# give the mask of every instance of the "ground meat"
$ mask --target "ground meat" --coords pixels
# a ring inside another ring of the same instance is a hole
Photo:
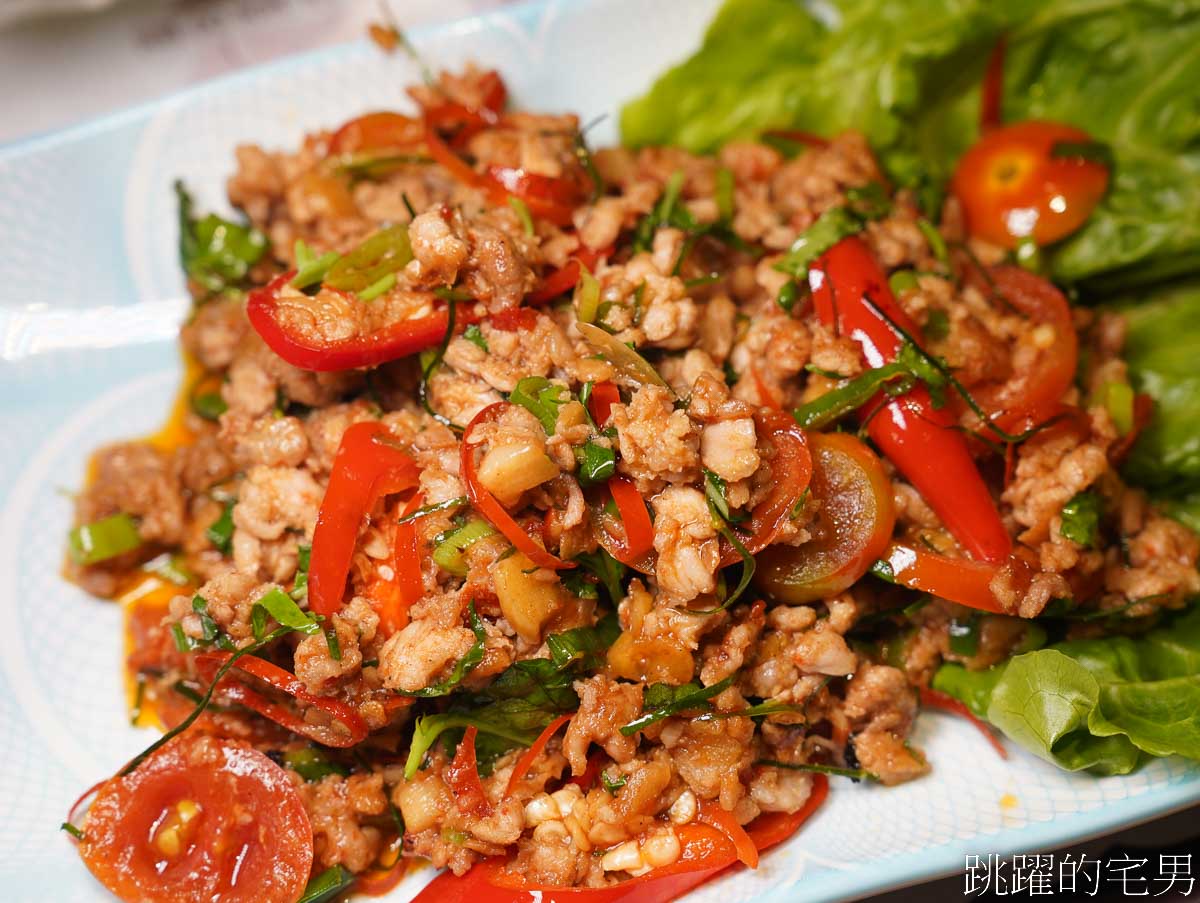
[[[329,775],[316,782],[302,784],[301,789],[313,828],[315,855],[323,868],[341,864],[353,872],[363,871],[374,863],[382,849],[383,834],[378,828],[361,824],[364,816],[379,816],[387,812],[387,798],[383,790],[382,775],[377,774],[355,774],[345,778],[338,775]]]
[[[752,476],[759,467],[760,459],[756,446],[757,440],[753,418],[742,418],[714,423],[705,427],[701,434],[700,445],[701,462],[707,468],[728,482],[735,482]]]
[[[581,775],[586,770],[588,747],[594,742],[601,746],[615,762],[626,762],[632,758],[637,748],[637,737],[624,737],[618,729],[641,715],[642,690],[640,685],[614,682],[599,674],[588,679],[575,682],[575,689],[580,698],[580,707],[568,726],[563,742],[563,750],[569,761],[574,775]]]
[[[261,465],[271,467],[297,467],[303,463],[309,452],[309,443],[304,423],[296,417],[277,417],[270,413],[252,421],[244,415],[228,413],[222,417],[220,438],[223,445],[231,450],[232,459],[239,469],[246,470]]]
[[[670,391],[657,386],[647,384],[636,391],[628,404],[613,405],[611,422],[616,427],[621,458],[617,468],[639,481],[639,486],[664,479],[672,483],[689,483],[695,481],[699,467],[699,442],[698,431],[685,412],[674,409]]]
[[[208,371],[220,371],[229,367],[249,327],[240,301],[235,298],[217,298],[200,305],[196,308],[191,320],[182,327],[180,336],[183,347]]]
[[[676,769],[692,790],[702,799],[718,798],[723,808],[731,811],[745,793],[739,774],[752,765],[755,756],[751,741],[755,724],[748,718],[731,717],[706,721],[673,721],[663,731],[661,738],[663,745],[669,750]]]
[[[311,537],[324,491],[306,470],[283,467],[258,466],[251,469],[239,486],[238,497],[232,515],[235,528],[232,545],[234,563],[240,571],[259,574],[265,579],[283,581],[295,572],[298,538]]]
[[[93,476],[86,491],[79,496],[76,505],[76,522],[81,524],[95,521],[118,512],[124,512],[138,518],[138,533],[144,541],[172,545],[183,540],[185,508],[180,482],[172,466],[170,457],[149,443],[131,442],[109,446],[98,451],[93,458]]]
[[[253,636],[251,624],[251,612],[258,599],[274,587],[259,582],[254,574],[230,571],[212,579],[200,587],[196,594],[206,601],[206,611],[220,630],[236,640],[244,640]],[[196,637],[202,636],[199,618],[192,612],[191,597],[181,596],[173,600],[171,612],[173,619],[182,621],[184,632]]]
[[[715,573],[719,562],[720,550],[717,533],[708,510],[704,495],[696,489],[681,487],[669,487],[651,499],[655,514],[654,529],[654,547],[658,554],[655,573],[661,589],[675,599],[685,602],[704,594],[714,592],[716,587]]]
[[[310,691],[319,694],[333,692],[339,680],[358,675],[362,661],[362,648],[374,639],[379,618],[364,597],[356,597],[332,618],[338,641],[339,658],[335,659],[332,655],[329,642],[323,633],[306,637],[298,644],[294,654],[294,669],[297,677],[304,682]]]
[[[897,784],[919,776],[928,770],[926,763],[915,755],[903,742],[917,711],[916,696],[902,672],[897,669],[881,665],[864,665],[847,684],[845,713],[854,731],[854,749],[861,765],[885,784]]]
[[[175,451],[174,467],[183,488],[192,493],[202,493],[227,480],[235,474],[237,466],[226,452],[216,434],[209,432],[199,436],[194,444],[181,446]]]
[[[438,211],[428,211],[417,216],[410,225],[408,231],[414,259],[408,266],[408,274],[415,283],[434,285],[453,285],[457,278],[458,271],[467,261],[469,250],[466,240],[454,230],[451,222]]]
[[[750,796],[762,812],[794,812],[800,809],[809,798],[812,787],[812,775],[808,773],[767,767],[756,769],[756,774],[750,785]]]
[[[503,231],[490,226],[473,224],[467,229],[470,242],[470,254],[463,268],[462,279],[467,291],[494,312],[518,305],[526,292],[531,291],[536,283],[536,278],[522,255],[518,253],[513,239]]]
[[[388,639],[379,653],[379,675],[384,686],[390,689],[419,690],[433,683],[438,675],[468,652],[475,640],[471,630],[456,626],[439,627],[425,619],[412,622]]]

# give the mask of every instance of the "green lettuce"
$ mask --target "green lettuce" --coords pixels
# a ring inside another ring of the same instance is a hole
[[[697,152],[711,152],[729,139],[750,137],[768,128],[797,128],[828,135],[849,127],[864,131],[894,179],[903,185],[942,181],[978,132],[979,87],[991,46],[1002,33],[1008,36],[1004,99],[1005,119],[1048,118],[1075,124],[1111,146],[1117,160],[1109,194],[1083,229],[1054,248],[1047,258],[1054,278],[1105,293],[1200,269],[1200,224],[1192,213],[1200,207],[1200,107],[1200,3],[1136,0],[1119,4],[1079,0],[991,3],[981,0],[839,0],[812,9],[792,0],[727,0],[695,55],[661,76],[646,95],[627,104],[621,116],[622,137],[628,145],[677,144]]]
[[[971,672],[956,664],[944,664],[935,675],[934,687],[955,696],[1025,749],[1069,771],[1087,770],[1102,775],[1130,773],[1148,756],[1180,755],[1200,761],[1200,608],[1195,608],[1168,625],[1136,638],[1122,636],[1063,642],[1041,650],[1025,653],[987,671]]]
[[[1149,296],[1122,299],[1118,307],[1127,317],[1129,330],[1124,353],[1130,369],[1131,382],[1136,390],[1150,394],[1155,400],[1154,416],[1134,447],[1124,470],[1127,478],[1158,493],[1170,493],[1174,512],[1200,525],[1200,499],[1182,500],[1184,494],[1200,492],[1200,366],[1200,280],[1189,280],[1158,290]]]

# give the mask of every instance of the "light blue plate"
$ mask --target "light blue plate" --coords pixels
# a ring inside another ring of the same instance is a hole
[[[365,41],[271,64],[100,121],[0,150],[0,624],[0,896],[10,903],[107,899],[58,829],[74,797],[148,743],[148,734],[128,727],[121,682],[121,625],[117,607],[88,597],[58,576],[71,505],[66,493],[80,485],[86,456],[99,443],[150,432],[164,415],[179,378],[174,334],[187,306],[177,263],[173,179],[180,176],[196,189],[202,207],[224,208],[223,189],[238,141],[291,149],[306,130],[334,126],[358,112],[407,104],[401,88],[419,78],[415,66],[402,56],[386,57]],[[1004,763],[968,725],[935,714],[923,718],[916,738],[935,766],[932,776],[899,788],[859,787],[837,779],[828,803],[794,842],[767,856],[757,872],[733,874],[694,893],[694,900],[842,900],[960,870],[966,854],[1011,853],[1067,843],[1200,802],[1200,772],[1179,760],[1159,760],[1130,777],[1100,779],[1063,773],[1021,753]],[[513,8],[413,35],[427,59],[455,68],[471,57],[503,71],[520,106],[610,116],[592,135],[598,143],[612,142],[619,103],[643,90],[655,73],[693,48],[715,7],[715,0],[574,0]],[[428,870],[394,892],[401,901],[427,880]]]

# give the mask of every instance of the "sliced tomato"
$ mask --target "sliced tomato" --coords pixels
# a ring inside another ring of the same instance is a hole
[[[990,269],[990,288],[1006,303],[1030,320],[1036,330],[1052,330],[1052,334],[1037,343],[1039,354],[1029,365],[1023,366],[1003,384],[978,386],[972,389],[973,397],[989,415],[989,421],[1009,432],[1025,421],[1044,422],[1058,406],[1063,395],[1073,385],[1078,363],[1078,340],[1069,304],[1065,296],[1048,280],[1017,266],[1002,266]]]
[[[952,180],[952,191],[961,203],[970,233],[1004,247],[1014,248],[1022,241],[1030,238],[1039,245],[1051,244],[1078,230],[1105,195],[1110,177],[1107,166],[1068,151],[1071,145],[1093,145],[1093,139],[1084,131],[1065,124],[1041,121],[1025,121],[989,130],[961,157]]]
[[[604,888],[568,887],[545,887],[528,884],[522,875],[508,871],[504,859],[488,859],[478,864],[465,875],[458,877],[447,871],[437,877],[414,899],[413,903],[513,903],[524,900],[538,900],[542,903],[563,903],[568,900],[584,903],[665,903],[675,899],[707,881],[738,861],[734,843],[722,831],[705,824],[691,823],[674,829],[682,845],[681,858],[671,865],[655,868],[640,876]]]
[[[424,129],[421,121],[395,112],[381,111],[366,114],[350,120],[344,124],[334,133],[329,142],[330,155],[352,154],[367,151],[408,148],[420,144],[424,136]]]
[[[772,545],[757,556],[756,585],[763,591],[784,602],[797,604],[834,595],[859,580],[884,550],[893,532],[895,517],[891,483],[878,457],[861,441],[846,433],[820,433],[808,435],[813,457],[811,491],[820,504],[815,538],[799,546]]]
[[[313,861],[313,835],[306,809],[294,784],[282,768],[245,743],[201,734],[186,734],[165,745],[130,774],[111,779],[100,790],[87,815],[79,850],[84,862],[96,878],[118,897],[130,903],[173,903],[180,900],[218,900],[229,903],[293,903],[303,894]]]
[[[746,827],[746,831],[758,850],[762,852],[790,838],[820,807],[828,796],[829,783],[827,775],[816,773],[813,778],[809,797],[801,808],[793,813],[773,812],[760,815]]]

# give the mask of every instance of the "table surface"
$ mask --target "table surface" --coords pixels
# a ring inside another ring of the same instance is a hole
[[[191,84],[284,55],[356,39],[364,34],[369,23],[382,20],[382,5],[371,0],[55,0],[38,4],[23,0],[0,0],[0,83],[11,88],[0,93],[0,144],[39,134],[172,93]],[[1071,847],[1071,852],[1098,857],[1118,851],[1156,857],[1160,852],[1189,853],[1200,848],[1200,806],[1190,810]],[[394,0],[390,8],[405,28],[451,20],[492,9],[511,0]],[[878,903],[914,903],[963,897],[963,877],[956,876],[871,898]],[[1160,900],[1200,900],[1200,880],[1192,895],[1162,895]],[[1119,893],[1101,892],[1094,900],[1124,899]],[[43,14],[30,18],[27,11],[40,8]]]

